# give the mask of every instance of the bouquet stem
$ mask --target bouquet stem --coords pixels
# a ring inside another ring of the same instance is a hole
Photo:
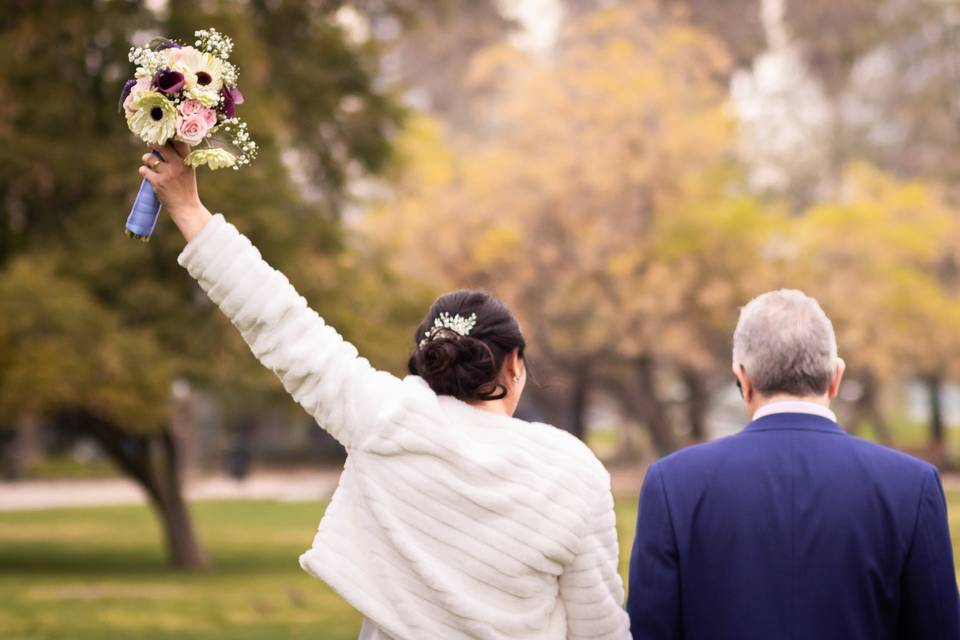
[[[161,204],[151,185],[147,180],[143,180],[141,184],[126,223],[125,232],[127,236],[145,242],[149,241],[158,220]],[[160,158],[159,154],[153,151],[154,155]]]

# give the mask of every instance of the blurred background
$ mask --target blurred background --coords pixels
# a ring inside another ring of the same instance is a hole
[[[624,566],[628,559],[637,495],[646,465],[670,451],[739,430],[746,420],[729,370],[731,338],[739,307],[758,293],[777,287],[800,288],[819,299],[834,323],[849,372],[836,408],[847,430],[932,461],[942,469],[956,539],[960,539],[960,364],[960,167],[953,154],[960,139],[960,4],[952,0],[311,0],[6,0],[0,7],[0,437],[0,633],[4,638],[355,639],[360,619],[340,598],[296,566],[336,484],[344,453],[292,402],[175,261],[183,240],[164,219],[149,245],[131,241],[122,234],[142,152],[116,111],[120,86],[133,73],[126,51],[160,34],[191,41],[194,29],[214,27],[233,37],[245,102],[240,111],[263,150],[244,172],[201,173],[201,191],[210,210],[223,211],[334,325],[379,367],[403,374],[415,327],[437,293],[464,286],[489,288],[517,312],[525,329],[536,384],[529,385],[521,415],[565,428],[588,442],[613,472]]]

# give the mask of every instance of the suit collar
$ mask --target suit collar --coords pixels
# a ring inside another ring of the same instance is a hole
[[[746,426],[743,432],[758,432],[763,431],[786,430],[818,431],[840,435],[846,435],[845,431],[836,422],[822,416],[804,413],[775,413],[758,418]]]

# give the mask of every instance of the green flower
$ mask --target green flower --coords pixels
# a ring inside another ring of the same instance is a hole
[[[126,117],[129,129],[146,143],[156,145],[162,145],[175,136],[178,113],[176,106],[165,96],[157,92],[148,91],[140,94],[131,104],[132,111],[127,112]]]
[[[196,86],[198,87],[185,91],[186,98],[195,100],[207,107],[216,107],[220,101],[220,97],[218,93],[202,87]]]
[[[219,148],[207,148],[192,151],[184,160],[185,164],[194,168],[205,165],[212,170],[234,166],[236,162],[236,157],[227,150]]]

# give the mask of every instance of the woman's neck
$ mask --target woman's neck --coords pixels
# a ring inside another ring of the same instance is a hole
[[[512,416],[512,412],[510,412],[504,398],[495,400],[479,401],[474,401],[467,403],[473,407],[485,411],[502,415],[509,417]]]

